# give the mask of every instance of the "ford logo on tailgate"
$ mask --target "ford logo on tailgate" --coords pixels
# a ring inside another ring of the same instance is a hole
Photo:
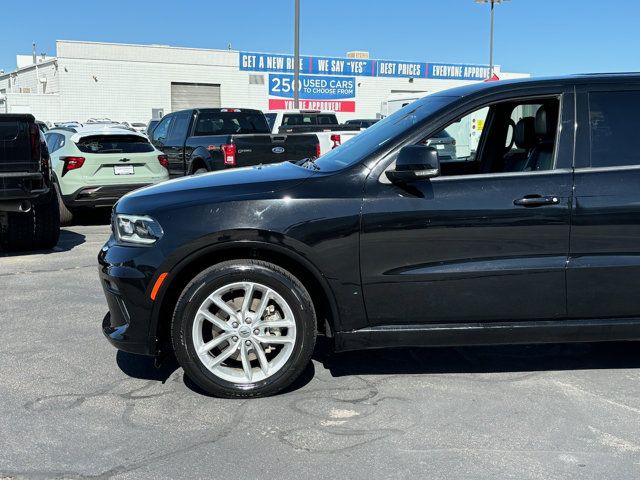
[[[272,148],[272,152],[276,154],[280,154],[285,152],[285,148],[280,146],[277,146]]]

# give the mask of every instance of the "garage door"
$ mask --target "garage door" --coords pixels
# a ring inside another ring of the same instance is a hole
[[[172,111],[176,111],[185,109],[211,107],[216,108],[220,107],[220,84],[184,83],[171,83],[171,103]]]

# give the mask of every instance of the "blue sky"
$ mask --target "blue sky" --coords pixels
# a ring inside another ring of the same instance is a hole
[[[288,53],[293,51],[293,0],[112,0],[106,1],[32,0],[28,3],[5,0],[0,7],[0,69],[14,69],[16,53],[30,53],[32,40],[38,43],[37,51],[55,55],[55,40],[60,39],[133,43],[151,43],[204,48],[226,48],[230,43],[233,49],[268,52]],[[347,50],[368,50],[373,58],[458,63],[488,63],[489,6],[476,4],[471,0],[301,0],[301,52],[314,55],[343,56]],[[591,72],[640,70],[640,1],[622,0],[607,2],[591,0],[511,0],[496,7],[496,29],[494,59],[504,70],[544,75]]]

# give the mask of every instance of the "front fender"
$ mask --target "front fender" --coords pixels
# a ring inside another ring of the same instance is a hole
[[[339,310],[335,293],[328,280],[313,261],[308,246],[292,238],[288,238],[279,233],[260,230],[248,230],[232,230],[217,232],[198,239],[190,244],[184,246],[174,253],[159,267],[149,288],[152,288],[156,278],[163,272],[169,272],[168,280],[159,291],[152,309],[151,327],[149,333],[150,339],[156,338],[161,317],[164,303],[170,293],[175,293],[171,287],[173,282],[179,282],[182,272],[188,271],[193,265],[204,259],[216,258],[216,261],[225,261],[225,252],[241,249],[254,249],[272,253],[285,257],[291,261],[296,263],[310,273],[322,288],[325,296],[328,300],[334,323],[333,328],[338,331],[342,329]],[[202,264],[202,269],[211,265]]]

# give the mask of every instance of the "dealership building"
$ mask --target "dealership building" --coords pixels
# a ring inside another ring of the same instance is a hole
[[[56,41],[56,56],[17,56],[17,68],[13,71],[0,73],[0,113],[32,113],[39,119],[52,122],[73,121],[85,122],[89,118],[107,118],[117,121],[144,122],[172,111],[194,107],[231,107],[270,110],[293,108],[293,55],[226,50],[200,49],[155,45],[136,45],[73,41]],[[371,59],[366,52],[350,52],[343,58],[309,55],[301,56],[300,74],[301,108],[332,110],[338,113],[341,120],[352,118],[374,118],[384,112],[384,105],[389,99],[425,95],[456,86],[485,80],[490,74],[488,65],[401,61]],[[529,74],[503,72],[497,65],[493,70],[500,79],[525,77]]]

